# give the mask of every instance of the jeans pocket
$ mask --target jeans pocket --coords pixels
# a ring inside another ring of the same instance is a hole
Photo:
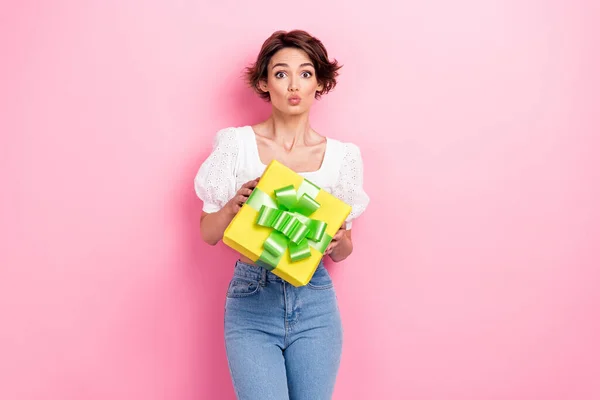
[[[333,288],[333,282],[328,272],[325,267],[319,266],[310,281],[307,285],[308,288],[316,290],[324,290]]]
[[[227,292],[227,297],[232,298],[238,298],[251,296],[259,292],[260,286],[259,282],[237,278],[238,277],[234,277],[230,282]]]

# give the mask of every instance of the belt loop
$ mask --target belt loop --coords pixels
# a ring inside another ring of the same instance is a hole
[[[261,284],[263,287],[266,286],[267,280],[267,274],[268,272],[266,268],[262,267],[261,266],[262,271],[261,272]]]

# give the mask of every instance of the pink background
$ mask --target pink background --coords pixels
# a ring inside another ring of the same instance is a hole
[[[331,266],[345,326],[345,346],[335,399],[487,400],[498,399],[600,399],[600,272],[600,231],[599,92],[599,7],[596,1],[436,0],[416,2],[380,1],[349,7],[347,2],[302,2],[86,1],[51,1],[14,1],[0,11],[0,176],[2,187],[0,210],[0,399],[24,399],[233,399],[222,337],[224,297],[235,257],[224,245],[213,248],[201,243],[198,226],[201,204],[193,192],[193,178],[218,128],[251,124],[267,116],[269,110],[240,80],[242,68],[254,57],[263,41],[275,29],[305,28],[323,40],[331,54],[345,64],[337,89],[316,105],[312,124],[324,134],[361,145],[366,165],[366,188],[373,202],[354,227],[355,253],[344,263]]]

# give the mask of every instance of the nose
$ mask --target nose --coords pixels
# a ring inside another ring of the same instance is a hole
[[[298,91],[297,78],[293,77],[292,77],[289,82],[290,82],[289,85],[288,90],[292,92]]]

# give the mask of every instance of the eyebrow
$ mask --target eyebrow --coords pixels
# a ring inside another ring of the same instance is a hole
[[[274,65],[273,65],[272,69],[274,69],[277,67],[284,67],[289,68],[289,65],[285,63],[278,63]],[[314,65],[311,63],[304,63],[299,66],[302,67],[310,66],[314,68]]]

